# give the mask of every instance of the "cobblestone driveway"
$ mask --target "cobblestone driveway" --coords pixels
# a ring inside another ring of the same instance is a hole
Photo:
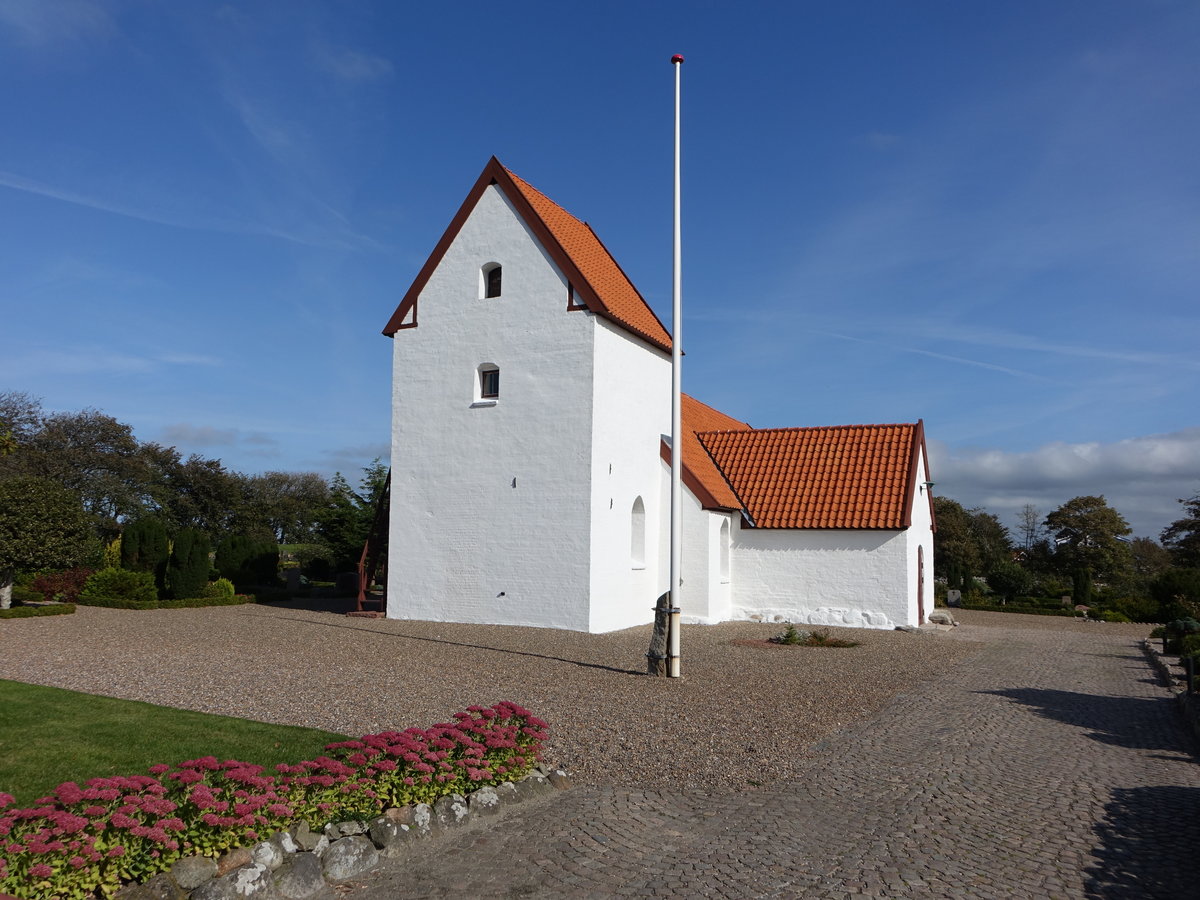
[[[493,827],[441,838],[412,860],[397,860],[337,892],[357,900],[403,897],[789,897],[1200,898],[1200,774],[1193,742],[1134,641],[1099,624],[1085,631],[1060,631],[1040,628],[963,626],[941,640],[984,639],[982,650],[948,675],[898,698],[879,715],[817,748],[801,781],[751,790],[678,793],[608,788],[574,788],[543,806],[516,811]]]

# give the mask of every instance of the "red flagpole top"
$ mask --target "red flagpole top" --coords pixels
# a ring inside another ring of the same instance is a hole
[[[679,64],[684,62],[684,58],[681,54],[676,54],[671,57],[671,64]]]

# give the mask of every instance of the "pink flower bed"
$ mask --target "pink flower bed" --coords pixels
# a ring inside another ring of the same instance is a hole
[[[255,842],[302,819],[317,827],[333,820],[374,817],[387,808],[431,801],[450,793],[461,793],[523,777],[539,762],[547,725],[517,704],[502,702],[492,707],[473,706],[455,715],[455,722],[372,735],[326,746],[329,755],[265,772],[262,766],[210,757],[151,767],[147,775],[91,779],[83,787],[68,781],[27,809],[9,809],[13,796],[0,793],[0,891],[31,900],[109,896],[127,881],[142,881],[186,855],[216,856],[230,848]]]

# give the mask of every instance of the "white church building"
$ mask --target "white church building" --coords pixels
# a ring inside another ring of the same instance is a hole
[[[491,158],[383,331],[393,338],[392,457],[387,613],[391,618],[535,626],[602,632],[649,623],[656,598],[668,589],[671,389],[670,335],[590,227]],[[683,408],[684,524],[680,602],[684,623],[746,619],[885,628],[922,623],[932,607],[932,502],[923,424],[756,429],[685,395]]]

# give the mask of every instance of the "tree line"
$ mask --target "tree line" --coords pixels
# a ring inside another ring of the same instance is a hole
[[[185,458],[175,447],[137,439],[131,426],[92,408],[74,412],[47,412],[38,399],[24,392],[0,392],[0,588],[22,570],[101,564],[105,547],[135,523],[153,519],[168,535],[202,533],[214,548],[233,536],[260,543],[299,545],[303,561],[320,573],[352,570],[357,563],[387,476],[387,466],[378,458],[366,466],[356,488],[340,472],[328,479],[315,472],[269,472],[251,475],[227,469],[220,460],[192,454]]]
[[[1148,536],[1134,537],[1126,519],[1101,496],[1078,496],[1043,515],[1032,503],[1019,510],[1013,532],[995,515],[982,508],[966,508],[951,498],[933,498],[937,527],[934,540],[934,570],[945,579],[947,588],[961,590],[966,597],[988,593],[994,601],[1009,603],[1025,598],[1051,598],[1070,596],[1074,603],[1097,607],[1111,618],[1139,621],[1161,621],[1200,614],[1200,494],[1179,500],[1184,514],[1162,531],[1157,540]]]

